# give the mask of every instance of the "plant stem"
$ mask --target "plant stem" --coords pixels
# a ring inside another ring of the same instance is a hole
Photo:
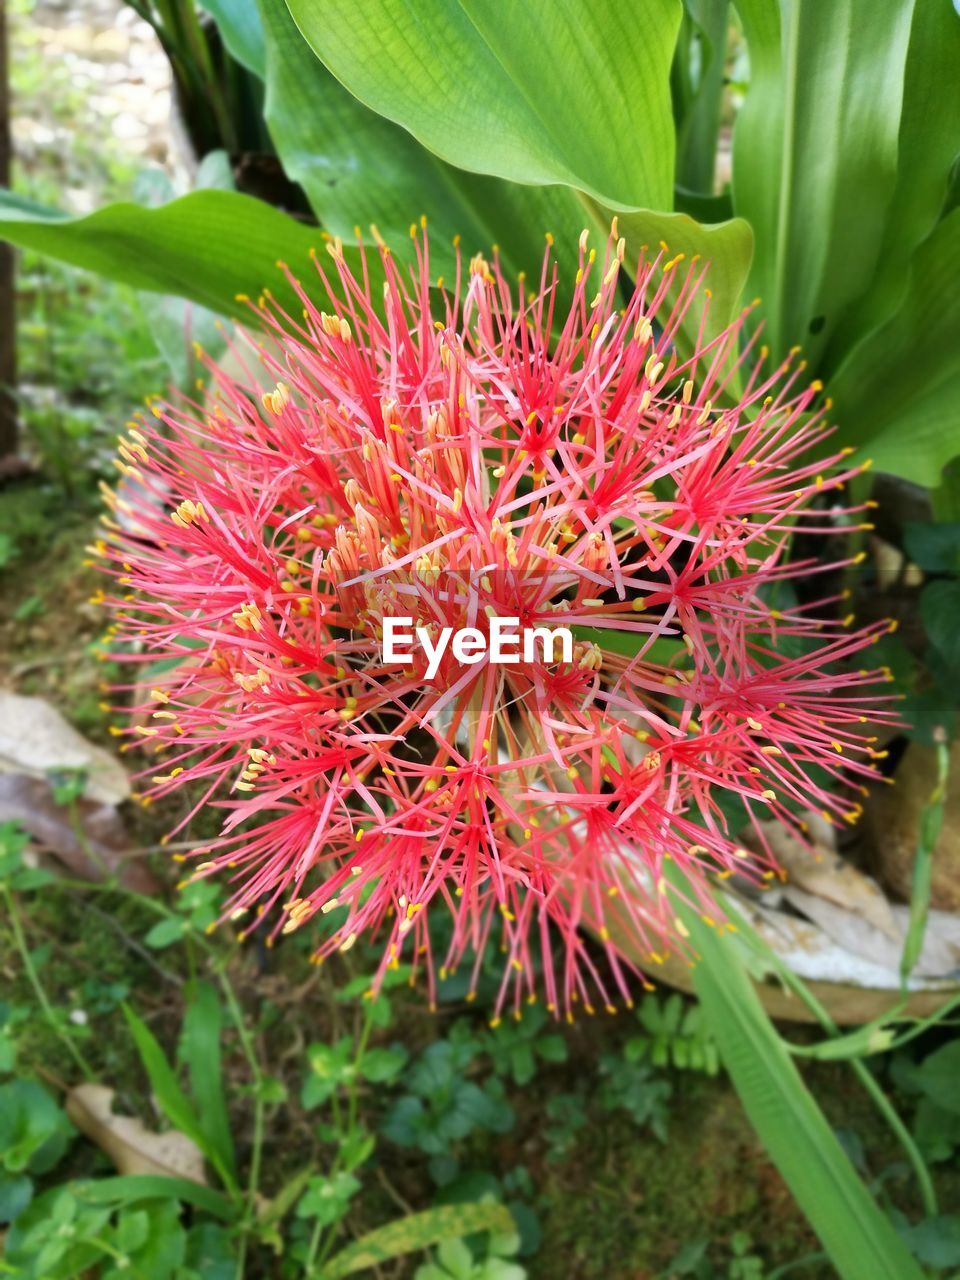
[[[925,1213],[929,1216],[936,1216],[939,1212],[936,1194],[930,1173],[915,1141],[870,1070],[859,1058],[846,1059],[903,1148],[916,1176]],[[737,912],[739,930],[744,938],[775,967],[780,978],[801,1000],[814,1015],[826,1032],[834,1038],[840,1035],[839,1028],[825,1008],[800,979],[789,968],[772,949],[766,946],[752,928],[741,912]]]
[[[243,1280],[248,1237],[250,1228],[256,1217],[256,1198],[259,1187],[263,1148],[265,1109],[262,1086],[263,1074],[253,1041],[245,1022],[243,1011],[234,988],[222,963],[217,965],[216,973],[245,1058],[248,1064],[253,1082],[254,1100],[253,1134],[246,1195],[247,1205],[243,1231],[240,1236],[235,1274],[237,1280]]]
[[[373,1025],[372,1002],[366,1005],[354,1056],[353,1068],[347,1093],[347,1119],[346,1130],[342,1128],[339,1103],[335,1092],[332,1099],[336,1125],[341,1138],[341,1145],[334,1157],[328,1176],[333,1177],[339,1170],[343,1139],[352,1140],[357,1121],[360,1070]],[[304,1267],[305,1274],[309,1276],[314,1265],[322,1265],[328,1255],[335,1239],[338,1223],[332,1223],[326,1239],[320,1249],[323,1230],[319,1220],[314,1226]]]
[[[64,1045],[87,1081],[94,1080],[94,1072],[73,1040],[61,1027],[38,974],[27,945],[17,904],[13,894],[7,885],[2,885],[3,898],[6,905],[16,945],[29,981],[45,1017],[53,1032]]]

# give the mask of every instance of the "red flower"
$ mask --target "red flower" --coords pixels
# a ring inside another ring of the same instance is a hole
[[[768,374],[741,341],[742,320],[683,356],[679,328],[702,284],[703,268],[641,259],[628,302],[619,291],[624,242],[611,238],[600,273],[584,246],[569,313],[556,314],[557,274],[546,258],[539,290],[511,289],[496,264],[475,257],[450,293],[431,292],[425,236],[409,280],[384,248],[354,276],[337,241],[328,244],[339,287],[317,266],[335,310],[322,313],[301,286],[302,323],[259,301],[276,343],[237,335],[255,369],[240,381],[210,363],[217,390],[214,402],[156,405],[157,425],[136,424],[121,447],[122,467],[150,496],[133,508],[116,496],[103,552],[118,585],[116,633],[128,661],[164,666],[129,732],[158,756],[149,796],[190,784],[198,809],[219,794],[227,811],[222,833],[193,874],[223,873],[234,887],[228,910],[287,932],[334,908],[343,917],[321,953],[377,930],[385,940],[384,966],[409,958],[445,973],[472,950],[474,971],[492,934],[506,955],[500,1003],[533,995],[538,964],[551,1009],[630,995],[630,968],[605,925],[612,896],[632,954],[658,955],[684,934],[663,882],[668,859],[685,871],[703,912],[720,921],[705,875],[770,877],[772,862],[743,851],[720,803],[726,794],[757,820],[812,805],[836,821],[857,816],[851,797],[874,767],[864,720],[887,717],[868,687],[881,676],[848,663],[885,628],[856,631],[795,601],[789,581],[817,568],[784,559],[792,532],[842,533],[852,510],[839,495],[851,473],[841,454],[814,465],[807,459],[824,426],[792,360]],[[521,626],[571,627],[577,640],[571,660],[462,664],[447,649],[431,677],[421,650],[405,666],[385,665],[380,652],[384,617],[409,616],[435,639],[443,626],[489,628],[490,616],[519,617]],[[434,957],[426,917],[442,902],[455,921],[448,953]],[[587,923],[600,935],[606,968],[581,932]],[[261,396],[253,380],[266,372],[275,389]]]

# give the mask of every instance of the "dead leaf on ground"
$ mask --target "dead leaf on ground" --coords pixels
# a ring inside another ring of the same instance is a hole
[[[805,814],[809,827],[809,843],[805,844],[797,835],[778,821],[759,822],[757,826],[771,853],[788,878],[782,893],[789,898],[791,888],[843,909],[847,914],[859,916],[870,928],[896,943],[900,936],[892,907],[879,885],[836,852],[834,830],[816,814]],[[758,851],[762,843],[756,832],[749,830],[743,833],[743,843]]]
[[[201,1184],[207,1185],[202,1152],[190,1138],[176,1130],[159,1133],[148,1130],[138,1118],[114,1114],[112,1107],[115,1091],[104,1085],[85,1083],[72,1088],[67,1095],[66,1111],[73,1124],[111,1158],[119,1174],[146,1174],[185,1178]]]
[[[800,913],[818,926],[826,936],[851,953],[882,967],[889,972],[894,982],[897,978],[909,917],[909,908],[902,906],[890,907],[890,913],[894,931],[893,936],[874,927],[855,906],[848,909],[787,884],[783,891],[784,898]],[[928,916],[922,951],[913,972],[919,978],[948,978],[960,971],[960,916],[932,909]]]
[[[23,696],[0,689],[0,773],[18,774],[40,779],[57,770],[83,770],[86,775],[85,798],[101,804],[117,805],[130,796],[129,778],[121,764],[109,753],[86,739],[66,721],[57,709],[43,699]]]
[[[0,774],[0,822],[11,821],[24,829],[41,850],[48,852],[77,877],[96,881],[118,872],[120,884],[130,890],[149,895],[156,893],[161,886],[145,863],[132,857],[133,848],[120,815],[113,806],[81,798],[70,808],[55,804],[51,788],[45,780],[11,774]],[[79,835],[73,824],[73,814],[79,826]]]

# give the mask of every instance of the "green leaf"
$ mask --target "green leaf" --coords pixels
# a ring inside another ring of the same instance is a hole
[[[216,1223],[201,1220],[190,1227],[187,1233],[184,1280],[236,1280],[237,1263],[229,1230]]]
[[[750,85],[734,131],[734,196],[736,212],[749,220],[758,239],[750,292],[761,295],[769,345],[777,358],[795,343],[802,344],[815,366],[846,308],[867,290],[875,275],[896,186],[899,128],[904,91],[905,67],[915,0],[833,0],[824,6],[795,3],[790,0],[737,0],[750,57]]]
[[[201,7],[213,17],[229,53],[242,65],[263,81],[266,77],[264,32],[256,0],[200,0]]]
[[[221,1038],[223,1023],[223,1011],[215,990],[209,983],[199,982],[191,993],[187,1004],[182,1033],[181,1050],[189,1072],[192,1095],[198,1109],[200,1122],[210,1150],[216,1153],[216,1163],[218,1170],[228,1183],[236,1184],[236,1160],[227,1106],[221,1060]]]
[[[593,232],[595,245],[602,245],[609,226],[610,210],[565,188],[522,185],[472,173],[448,165],[420,145],[408,132],[363,106],[322,66],[291,21],[282,0],[260,0],[268,39],[267,117],[272,137],[289,175],[302,184],[319,219],[332,233],[350,238],[355,226],[375,225],[397,254],[407,252],[409,225],[424,212],[432,229],[431,256],[435,271],[449,274],[453,266],[452,237],[461,234],[466,256],[498,244],[503,267],[508,274],[538,271],[547,230],[553,234],[563,289],[571,288],[580,232],[585,226]],[[706,227],[686,215],[639,210],[620,216],[620,230],[628,239],[628,262],[643,242],[655,249],[662,239],[674,254],[699,255],[710,267],[707,283],[712,292],[710,334],[717,332],[732,320],[750,265],[753,243],[749,225],[741,218]],[[700,318],[695,306],[685,328],[692,341]]]
[[[539,0],[506,6],[486,0],[462,0],[456,5],[437,0],[371,0],[360,7],[349,0],[287,0],[292,15],[317,54],[349,91],[380,114],[402,125],[435,154],[460,167],[524,183],[572,185],[615,208],[671,207],[674,163],[674,135],[669,88],[669,70],[681,14],[680,0],[648,0],[629,17],[614,0]]]
[[[458,1280],[471,1280],[474,1269],[472,1252],[463,1240],[457,1236],[444,1241],[439,1246],[437,1252],[437,1258],[449,1277],[454,1277]]]
[[[901,1234],[915,1255],[925,1264],[939,1269],[960,1265],[960,1214],[946,1214],[903,1228]]]
[[[0,1085],[0,1169],[12,1174],[31,1173],[45,1173],[60,1160],[75,1132],[67,1117],[47,1090],[33,1080],[19,1079]]]
[[[152,1090],[160,1107],[171,1124],[192,1139],[211,1161],[215,1161],[217,1153],[211,1144],[192,1105],[178,1083],[176,1076],[160,1044],[146,1025],[126,1004],[122,1009],[142,1063],[147,1073]]]
[[[924,587],[920,600],[920,611],[926,633],[931,645],[943,659],[951,672],[960,672],[960,583],[957,579],[945,580],[940,579],[929,583]]]
[[[224,1221],[231,1221],[236,1215],[235,1209],[224,1196],[211,1188],[190,1180],[156,1175],[120,1175],[70,1183],[71,1187],[78,1199],[91,1204],[135,1204],[143,1201],[159,1199],[175,1199],[180,1202],[193,1205]]]
[[[258,200],[231,192],[205,189],[152,209],[125,203],[111,204],[87,216],[71,218],[56,210],[39,210],[0,190],[0,235],[18,246],[29,248],[141,289],[178,294],[219,312],[255,322],[255,315],[236,299],[238,294],[256,295],[268,286],[280,304],[298,316],[302,306],[276,266],[277,258],[283,258],[295,269],[313,275],[308,256],[311,247],[320,244],[320,234]]]
[[[186,1235],[180,1223],[180,1209],[178,1204],[168,1200],[149,1204],[137,1214],[138,1224],[146,1228],[142,1233],[135,1228],[133,1239],[138,1241],[135,1247],[129,1249],[129,1271],[156,1280],[177,1280],[186,1249]],[[101,1272],[105,1280],[127,1280],[127,1268],[118,1268],[114,1271]],[[121,1216],[117,1234],[125,1220]],[[115,1243],[122,1247],[119,1238]]]
[[[143,940],[146,946],[159,950],[174,944],[182,939],[187,927],[186,922],[179,918],[163,918],[150,928]]]
[[[762,1007],[732,937],[707,925],[699,913],[680,900],[681,882],[675,877],[677,910],[699,955],[692,975],[707,1026],[714,1035],[722,1059],[751,1122],[843,1280],[923,1280],[922,1275],[889,1222],[865,1188],[802,1079]]]
[[[360,1072],[367,1081],[374,1083],[381,1083],[396,1077],[407,1062],[407,1053],[401,1044],[390,1047],[373,1048],[366,1051],[360,1063]]]
[[[683,23],[674,64],[675,105],[679,86],[682,111],[678,121],[677,182],[693,192],[713,193],[724,75],[729,17],[729,0],[685,0],[686,17]],[[696,49],[696,76],[692,75]]]
[[[935,523],[909,521],[903,524],[903,548],[910,560],[926,573],[960,573],[960,521],[946,521]]]
[[[662,240],[671,255],[683,253],[688,261],[698,256],[708,268],[704,286],[710,293],[706,335],[711,338],[727,327],[735,317],[751,264],[754,247],[753,233],[748,222],[738,217],[716,224],[702,224],[683,213],[663,213],[642,209],[619,215],[619,226],[629,245],[628,258],[645,243],[654,251]],[[699,331],[701,313],[705,299],[704,295],[692,303],[682,325],[687,347],[692,349]],[[594,206],[599,218],[603,211]]]
[[[0,1172],[0,1224],[8,1224],[20,1214],[31,1201],[34,1190],[33,1180],[24,1175],[18,1176],[8,1175]]]
[[[942,467],[960,453],[960,292],[955,285],[960,271],[960,212],[959,208],[943,220],[915,254],[909,272],[906,292],[894,316],[857,346],[831,381],[830,389],[835,401],[834,413],[844,443],[867,446],[877,467],[922,484],[937,485]]]
[[[326,1226],[340,1221],[347,1212],[351,1200],[360,1190],[362,1185],[355,1175],[340,1170],[328,1177],[319,1175],[311,1177],[296,1210],[296,1217],[311,1218]]]
[[[431,263],[435,274],[451,275],[455,264],[452,237],[461,236],[466,259],[498,244],[503,267],[509,273],[540,270],[547,230],[554,234],[558,256],[569,287],[576,268],[577,239],[585,224],[591,226],[602,240],[607,234],[608,217],[588,215],[571,189],[523,186],[453,168],[419,144],[408,132],[361,104],[323,65],[294,24],[283,0],[260,0],[267,41],[267,83],[266,116],[270,133],[288,175],[303,186],[313,210],[328,232],[347,238],[374,225],[398,257],[413,257],[408,228],[425,213],[431,230]]]
[[[910,258],[942,216],[951,172],[960,149],[960,94],[954,91],[960,72],[960,16],[950,0],[927,0],[915,5],[906,58],[902,108],[900,116],[896,184],[886,217],[884,238],[871,286],[841,323],[831,343],[822,373],[828,378],[857,340],[888,318],[903,297],[908,284]]]
[[[633,658],[650,639],[650,633],[624,629],[597,627],[578,624],[571,627],[575,640],[595,643],[603,650]],[[681,641],[672,637],[660,636],[648,644],[643,660],[648,663],[670,664],[674,659],[687,657],[687,652]]]
[[[926,1095],[939,1107],[951,1113],[960,1113],[960,1099],[957,1092],[957,1081],[960,1070],[960,1040],[955,1040],[938,1049],[926,1057],[916,1074],[916,1080]]]
[[[338,1280],[342,1277],[418,1250],[424,1249],[446,1239],[463,1237],[481,1231],[511,1233],[514,1229],[513,1219],[507,1207],[492,1201],[444,1206],[407,1216],[363,1236],[331,1259],[322,1269],[312,1273],[313,1280]]]

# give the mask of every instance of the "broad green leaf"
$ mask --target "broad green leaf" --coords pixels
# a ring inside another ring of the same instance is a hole
[[[596,644],[603,650],[633,658],[649,639],[649,633],[620,629],[574,625],[572,631],[575,639]],[[676,659],[687,655],[687,650],[678,638],[661,636],[648,645],[643,657],[644,662],[668,665]]]
[[[699,223],[685,213],[663,213],[644,209],[618,215],[619,232],[627,239],[626,267],[634,267],[639,250],[646,245],[655,254],[662,242],[672,256],[683,254],[688,263],[697,258],[708,268],[701,293],[691,303],[678,335],[678,344],[688,354],[698,342],[703,306],[710,303],[704,336],[713,338],[730,324],[737,314],[753,253],[753,235],[749,224],[742,217],[711,225]],[[603,207],[585,198],[584,204],[599,221],[604,215]]]
[[[397,254],[404,250],[411,222],[425,212],[435,233],[430,250],[437,271],[448,273],[452,265],[451,238],[460,233],[467,255],[498,243],[507,274],[538,269],[546,230],[553,234],[564,285],[571,286],[580,230],[590,228],[595,245],[602,245],[609,226],[611,211],[564,188],[527,186],[469,173],[442,162],[402,129],[362,105],[322,66],[291,21],[282,0],[260,0],[268,41],[267,113],[271,134],[288,173],[303,186],[320,221],[332,232],[348,238],[357,224],[363,229],[373,222]],[[620,230],[628,238],[628,261],[643,242],[655,247],[664,239],[673,253],[698,254],[711,264],[708,283],[714,295],[711,330],[722,328],[732,318],[749,266],[753,240],[748,224],[739,218],[714,226],[702,226],[686,215],[641,210],[620,216]]]
[[[826,381],[859,338],[890,317],[907,289],[910,256],[934,228],[944,210],[951,171],[960,151],[960,92],[956,91],[960,74],[960,14],[950,0],[927,0],[915,5],[906,62],[902,109],[900,117],[896,185],[887,213],[884,239],[871,287],[842,320],[830,344],[822,371]]]
[[[250,323],[254,318],[249,308],[236,301],[238,293],[254,296],[268,286],[279,303],[298,316],[302,307],[275,264],[281,257],[308,279],[313,271],[308,256],[311,246],[322,246],[318,229],[306,227],[258,200],[231,192],[207,190],[195,192],[153,209],[125,203],[112,204],[84,217],[70,217],[57,210],[41,209],[0,190],[0,236],[21,247],[29,248],[141,289],[177,294],[218,312],[239,317]]]
[[[723,1062],[755,1129],[843,1280],[923,1280],[922,1273],[861,1181],[793,1063],[781,1039],[763,1009],[734,941],[706,924],[699,914],[676,898],[677,909],[699,957],[692,974],[706,1024],[716,1040]]]
[[[511,1233],[515,1230],[512,1215],[506,1207],[493,1201],[444,1206],[409,1215],[363,1236],[336,1255],[321,1269],[310,1273],[308,1280],[334,1280],[438,1243],[442,1240],[463,1237],[482,1231]]]
[[[181,1051],[189,1073],[192,1095],[198,1111],[199,1120],[211,1151],[215,1152],[217,1168],[226,1181],[235,1183],[236,1167],[234,1147],[226,1101],[221,1059],[221,1038],[223,1023],[223,1011],[215,990],[209,983],[199,982],[190,993],[184,1018],[181,1040]]]
[[[602,247],[612,211],[563,187],[532,187],[465,172],[441,161],[406,132],[358,102],[318,61],[290,19],[282,0],[260,0],[268,41],[268,118],[271,136],[290,176],[300,182],[323,226],[345,238],[373,222],[397,253],[403,252],[411,222],[425,211],[435,232],[430,248],[436,271],[452,269],[451,238],[460,233],[467,256],[499,243],[501,260],[508,274],[539,269],[545,232],[552,232],[564,285],[571,285],[580,233],[585,226]],[[665,240],[670,250],[710,261],[708,284],[714,295],[712,332],[730,323],[748,271],[754,239],[742,218],[706,228],[687,216],[641,210],[620,215],[620,227],[628,242],[627,262],[644,242],[655,248]],[[691,311],[689,333],[699,321]]]
[[[176,295],[159,296],[143,290],[138,296],[142,312],[158,351],[166,362],[176,385],[184,389],[193,389],[202,371],[196,349],[196,343],[214,358],[221,356],[227,343],[221,315]],[[141,170],[134,183],[133,194],[136,203],[152,208],[158,208],[176,198],[176,191],[170,177],[160,169]],[[235,190],[234,176],[228,153],[220,150],[207,153],[198,167],[195,184],[198,189]]]
[[[201,7],[213,17],[229,53],[248,70],[264,81],[266,75],[264,33],[256,0],[200,0]]]
[[[425,212],[435,233],[430,250],[437,271],[449,272],[451,265],[450,239],[460,233],[467,254],[498,244],[507,274],[538,269],[546,231],[552,232],[564,284],[571,284],[580,230],[590,228],[594,245],[603,245],[612,210],[562,187],[535,187],[470,173],[444,163],[401,128],[362,105],[321,65],[292,22],[282,0],[260,0],[268,41],[267,116],[273,140],[289,174],[303,186],[319,219],[330,231],[345,237],[373,222],[397,254],[403,252],[411,222]],[[719,330],[732,318],[750,263],[752,236],[747,222],[739,219],[704,227],[686,215],[639,210],[620,216],[620,230],[628,238],[628,261],[644,242],[655,248],[664,239],[673,253],[698,254],[711,265],[708,283],[713,295],[711,331]]]
[[[947,579],[937,579],[926,584],[920,596],[920,614],[928,641],[951,674],[960,672],[960,581],[954,575]]]
[[[846,308],[868,289],[876,271],[897,181],[899,133],[907,53],[916,0],[833,0],[828,4],[805,4],[787,0],[736,0],[749,48],[751,72],[749,89],[734,132],[734,195],[736,212],[750,221],[758,238],[750,291],[762,297],[769,344],[778,357],[795,343],[803,346],[815,366]]]
[[[267,83],[266,116],[271,137],[288,175],[303,186],[314,212],[327,231],[350,239],[358,226],[365,235],[373,224],[398,257],[412,256],[408,229],[425,213],[432,233],[430,249],[433,272],[450,276],[454,266],[453,238],[460,235],[466,260],[498,244],[502,263],[508,274],[539,271],[545,247],[545,232],[552,232],[565,281],[570,286],[576,267],[578,235],[586,225],[595,232],[594,243],[602,243],[609,228],[609,215],[587,213],[570,188],[524,186],[454,168],[419,144],[411,134],[359,102],[320,61],[296,27],[283,0],[259,0],[267,39]]]
[[[354,95],[380,114],[400,124],[437,155],[459,167],[528,184],[565,184],[582,190],[613,208],[669,208],[673,196],[674,136],[669,87],[669,71],[681,14],[680,0],[641,0],[628,11],[612,0],[538,0],[506,5],[487,0],[371,0],[360,6],[352,0],[287,0],[291,14],[319,57]]]
[[[654,250],[662,240],[672,256],[682,252],[688,261],[698,256],[708,268],[704,288],[710,292],[707,335],[714,336],[730,324],[736,315],[750,267],[754,248],[754,237],[748,222],[739,217],[714,225],[701,224],[684,213],[660,213],[649,210],[639,210],[619,216],[620,229],[633,250],[646,243]],[[699,329],[702,299],[697,299],[688,313],[683,328],[691,345],[696,339]]]
[[[935,485],[945,464],[960,453],[960,290],[956,287],[960,266],[960,212],[958,208],[942,221],[913,257],[904,298],[892,318],[858,345],[830,383],[840,438],[845,444],[866,445],[877,467],[922,484]]]

